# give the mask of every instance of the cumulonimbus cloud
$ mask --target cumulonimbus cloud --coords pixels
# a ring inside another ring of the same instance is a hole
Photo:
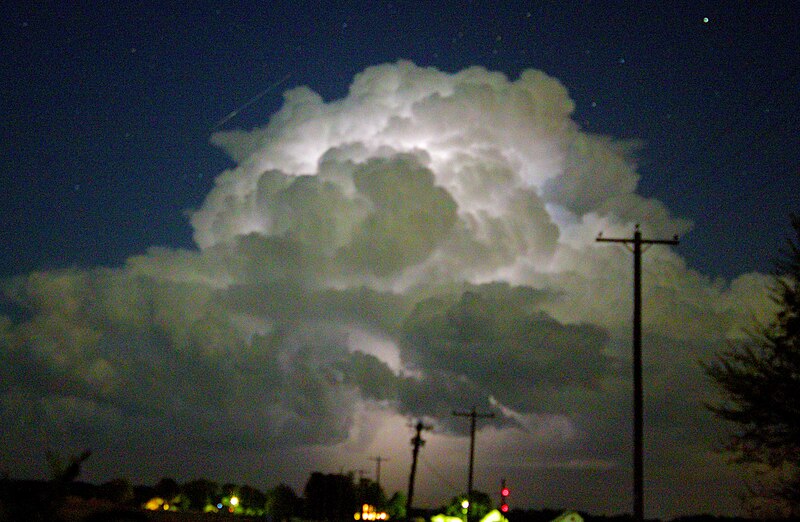
[[[465,431],[450,415],[451,408],[477,406],[496,412],[495,430],[514,433],[506,460],[525,454],[531,467],[570,468],[568,462],[603,462],[603,470],[624,458],[630,306],[630,258],[624,249],[595,243],[597,233],[629,235],[636,223],[651,234],[672,236],[691,230],[689,221],[672,215],[662,203],[637,195],[636,145],[584,132],[571,118],[574,106],[562,84],[540,71],[527,70],[514,80],[476,66],[453,74],[403,61],[369,68],[356,77],[346,98],[327,102],[305,86],[286,91],[282,108],[260,129],[218,132],[211,141],[226,150],[237,165],[219,175],[211,192],[191,216],[197,250],[154,249],[114,269],[65,270],[25,274],[4,282],[4,293],[21,312],[0,322],[3,422],[17,442],[4,450],[3,466],[24,468],[23,459],[42,462],[34,448],[88,441],[101,445],[170,431],[189,449],[221,444],[262,448],[336,445],[348,439],[364,402],[391,413],[436,419],[443,430]],[[695,363],[765,309],[764,276],[750,273],[732,282],[713,281],[687,268],[677,252],[659,247],[645,255],[645,329],[654,337],[646,359],[652,406],[692,426],[653,413],[650,429],[681,444],[658,446],[659,460],[702,454],[713,430],[701,407],[708,394]],[[550,450],[549,457],[524,445],[530,439]],[[682,393],[669,393],[675,379],[682,379]]]

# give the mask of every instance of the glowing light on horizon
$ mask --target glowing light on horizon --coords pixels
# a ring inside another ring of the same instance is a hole
[[[367,504],[363,504],[361,511],[354,514],[354,520],[359,521],[381,521],[388,520],[389,516],[387,512],[381,511],[377,511],[374,505]]]

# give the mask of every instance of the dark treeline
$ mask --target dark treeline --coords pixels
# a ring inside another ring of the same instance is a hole
[[[564,513],[564,510],[552,509],[545,508],[537,510],[533,509],[525,510],[516,509],[511,511],[507,516],[509,522],[550,522]],[[757,519],[734,517],[716,516],[705,514],[684,516],[665,520],[659,519],[646,519],[646,522],[758,522]],[[620,515],[596,515],[580,512],[579,513],[585,522],[633,522],[633,516],[628,514]]]
[[[395,519],[403,516],[405,497],[398,493],[388,500],[378,484],[364,477],[356,482],[351,474],[326,474],[315,472],[309,478],[301,497],[289,486],[282,483],[265,491],[248,485],[222,484],[203,478],[197,479],[180,484],[172,478],[163,478],[154,485],[132,485],[127,479],[117,479],[98,485],[74,480],[74,475],[65,480],[62,474],[50,480],[14,480],[7,478],[0,480],[0,522],[23,520],[27,521],[88,520],[87,516],[97,512],[127,510],[131,513],[162,512],[219,513],[265,518],[275,522],[284,522],[294,519],[317,520],[353,520],[354,513],[365,503],[386,511]]]
[[[126,511],[131,521],[135,512],[160,511],[205,513],[210,512],[229,513],[269,518],[274,522],[285,521],[301,514],[303,506],[294,491],[288,486],[281,484],[265,492],[247,485],[225,484],[221,485],[206,479],[199,479],[179,484],[174,479],[164,478],[154,485],[133,485],[125,479],[118,479],[98,485],[78,481],[60,482],[56,480],[17,480],[5,479],[0,482],[0,522],[29,521],[91,520],[96,513]]]
[[[302,496],[298,496],[291,487],[281,484],[265,491],[247,485],[221,484],[202,478],[180,484],[173,479],[164,478],[154,485],[132,485],[124,478],[97,485],[78,481],[0,480],[0,522],[25,521],[65,521],[88,522],[106,520],[164,520],[144,508],[148,503],[163,502],[171,513],[197,513],[199,520],[207,520],[209,515],[200,518],[199,514],[211,512],[279,522],[304,520],[325,521],[352,521],[354,513],[363,502],[388,511],[392,519],[404,519],[404,495],[396,494],[387,499],[379,485],[365,478],[356,483],[351,475],[315,473],[309,477]],[[550,522],[564,513],[563,509],[513,509],[507,516],[509,522]],[[706,515],[693,515],[662,521],[650,518],[650,522],[755,522],[755,519]],[[628,522],[633,520],[630,515],[605,516],[580,513],[585,522]],[[447,510],[447,505],[439,508],[414,510],[415,519],[425,519]],[[235,496],[238,500],[234,507],[229,500]],[[154,506],[164,509],[162,504]]]

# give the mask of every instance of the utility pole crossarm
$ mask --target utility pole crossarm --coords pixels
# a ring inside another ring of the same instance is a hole
[[[602,242],[609,242],[624,243],[628,243],[632,241],[630,239],[618,238],[606,238],[601,236],[603,235],[598,235],[598,236],[595,241]]]
[[[680,243],[676,235],[673,239],[666,240],[662,239],[650,240],[652,239],[644,240],[640,240],[641,244],[659,244],[676,245]],[[628,244],[630,243],[634,243],[635,239],[617,238],[606,238],[599,235],[596,239],[597,242],[609,242],[624,243]]]

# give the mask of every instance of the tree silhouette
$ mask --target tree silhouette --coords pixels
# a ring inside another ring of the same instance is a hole
[[[53,482],[65,484],[74,481],[80,473],[82,464],[91,456],[91,451],[87,449],[79,455],[74,455],[70,456],[67,463],[63,463],[57,455],[53,452],[47,450],[46,455],[50,467]]]
[[[220,489],[217,483],[204,478],[199,478],[183,485],[182,490],[183,494],[187,497],[191,509],[201,511],[209,504],[216,504]]]
[[[167,477],[162,477],[154,487],[155,493],[158,496],[162,498],[170,504],[181,492],[181,488],[174,479]]]
[[[492,502],[490,496],[484,492],[473,490],[472,495],[470,509],[470,520],[481,520],[492,508]],[[445,507],[445,514],[447,515],[461,518],[466,513],[461,503],[467,499],[466,495],[460,496],[452,497],[449,502]]]
[[[266,506],[267,513],[277,522],[282,522],[290,520],[293,516],[297,515],[299,500],[293,489],[288,485],[281,483],[267,493]]]
[[[122,478],[118,478],[104,483],[98,487],[98,492],[100,496],[116,504],[123,504],[130,503],[134,498],[134,489],[131,483],[126,479]]]
[[[367,478],[361,478],[358,485],[358,498],[357,500],[359,504],[369,504],[378,509],[383,509],[386,504],[386,497],[382,488],[378,483]]]
[[[356,490],[352,475],[334,474],[325,474],[318,472],[313,472],[304,488],[307,516],[314,520],[352,520],[356,508],[357,500]]]
[[[779,307],[775,317],[769,324],[759,326],[750,334],[747,342],[732,346],[720,353],[709,363],[703,363],[704,370],[722,394],[723,400],[716,404],[709,405],[709,409],[721,418],[736,426],[722,449],[732,454],[734,462],[754,468],[757,475],[747,495],[748,507],[756,513],[800,518],[800,398],[800,307],[800,216],[791,216],[791,223],[795,235],[775,263],[773,278],[772,298]]]
[[[386,510],[392,519],[406,519],[406,505],[407,497],[405,493],[401,492],[395,492],[387,502]]]

